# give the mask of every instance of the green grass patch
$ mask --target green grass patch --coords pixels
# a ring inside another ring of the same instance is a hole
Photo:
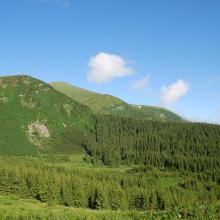
[[[201,208],[189,210],[191,214],[187,217],[184,216],[184,210],[180,208],[168,211],[149,212],[129,211],[123,211],[99,210],[101,211],[78,208],[73,208],[57,205],[48,206],[48,204],[39,202],[35,200],[31,199],[20,199],[19,197],[12,195],[0,195],[0,219],[3,220],[67,220],[164,220],[174,220],[185,219],[198,220],[196,219],[205,220],[215,220],[220,219],[218,215],[214,213],[212,209],[207,209]]]
[[[183,181],[182,178],[178,177],[163,177],[159,178],[159,183],[163,188],[167,188],[172,187],[177,185]]]
[[[163,108],[151,106],[147,106],[135,105],[129,104],[118,98],[110,95],[96,93],[91,91],[76,87],[66,83],[62,82],[55,82],[50,84],[58,91],[66,95],[74,100],[79,102],[89,107],[93,112],[97,114],[114,115],[125,117],[155,121],[170,121],[181,122],[185,120],[174,113]]]

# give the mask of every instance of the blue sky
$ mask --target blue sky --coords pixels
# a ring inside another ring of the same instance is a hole
[[[119,97],[130,103],[139,104],[164,106],[190,119],[220,123],[220,0],[214,0],[0,0],[0,76],[24,73],[34,76],[47,82],[58,81],[63,81],[98,92],[111,94]]]

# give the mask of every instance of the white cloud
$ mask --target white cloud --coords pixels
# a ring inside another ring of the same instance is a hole
[[[213,122],[219,124],[220,124],[220,108],[216,110],[214,115]]]
[[[139,91],[145,89],[148,85],[150,80],[150,76],[148,75],[140,79],[133,82],[131,86],[131,88],[135,91]]]
[[[132,74],[133,73],[133,69],[127,65],[127,63],[123,58],[118,55],[106,53],[99,53],[90,59],[89,66],[89,72],[87,75],[87,79],[91,82],[93,82],[99,84],[103,83],[108,82],[115,78],[127,76]]]
[[[162,94],[161,95],[161,105],[167,107],[176,102],[181,98],[186,95],[190,88],[190,87],[189,83],[185,81],[180,79],[174,83],[168,86],[163,86],[161,90]]]
[[[208,81],[210,84],[219,83],[220,83],[220,76],[215,76],[217,77],[210,78]]]

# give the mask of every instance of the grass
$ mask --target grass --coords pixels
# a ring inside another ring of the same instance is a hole
[[[54,151],[62,153],[76,152],[83,151],[78,147],[83,137],[94,124],[93,117],[91,110],[85,106],[56,91],[49,85],[39,80],[26,76],[13,76],[9,77],[0,77],[0,154],[14,155],[18,156],[23,155],[38,155],[39,151]],[[49,134],[49,138],[43,138],[38,130],[37,130],[32,133],[33,135],[28,134],[28,125],[32,124],[38,122],[44,125],[48,130]]]
[[[172,177],[166,176],[168,177],[163,177],[159,178],[159,183],[162,187],[167,188],[178,185],[182,180],[180,177]]]
[[[54,166],[60,166],[71,169],[82,169],[91,170],[91,172],[96,171],[104,171],[125,173],[134,167],[136,165],[121,165],[116,167],[112,167],[105,165],[100,162],[100,164],[93,165],[90,161],[90,159],[86,160],[86,157],[84,153],[77,153],[68,155],[64,154],[51,154],[53,155],[42,154],[38,157],[31,157],[27,156],[19,157],[13,157],[17,160],[22,161],[23,159],[28,161],[39,162],[49,165]]]
[[[75,100],[90,107],[93,111],[93,112],[97,113],[101,111],[106,107],[110,107],[113,105],[122,105],[126,104],[125,102],[115,97],[109,95],[96,93],[83,89],[79,88],[63,82],[53,82],[55,83],[51,83],[51,86],[55,88],[57,91],[61,92],[66,95]]]
[[[1,215],[6,217],[21,216],[29,216],[28,220],[29,219],[34,219],[34,216],[37,216],[37,213],[43,217],[50,216],[49,220],[50,219],[69,219],[71,216],[71,219],[106,219],[105,216],[108,219],[134,219],[129,217],[130,212],[123,212],[107,210],[102,210],[98,211],[94,210],[78,208],[66,207],[58,205],[54,205],[48,206],[48,204],[37,201],[33,199],[21,199],[14,195],[0,195],[0,211]],[[144,215],[145,214],[139,213],[139,215]],[[11,213],[13,209],[13,214]]]
[[[197,219],[204,220],[202,219],[211,220],[217,220],[219,216],[216,215],[211,212],[205,212],[201,209],[192,212],[194,214],[184,219],[183,210],[179,209],[172,210],[165,212],[149,212],[127,211],[122,211],[100,210],[100,211],[85,209],[77,208],[73,208],[57,205],[52,205],[48,206],[48,204],[39,202],[33,199],[20,199],[19,197],[12,195],[0,195],[0,219],[3,220],[168,220],[191,219],[195,220]]]
[[[50,84],[58,91],[79,102],[91,108],[94,113],[103,114],[109,114],[126,117],[149,120],[166,121],[173,121],[177,122],[184,121],[181,117],[172,112],[171,112],[166,109],[158,107],[149,106],[133,105],[129,104],[118,98],[110,95],[96,93],[70,85],[66,83],[62,82],[55,82]]]

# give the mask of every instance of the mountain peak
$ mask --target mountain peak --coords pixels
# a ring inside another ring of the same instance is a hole
[[[164,108],[159,107],[155,106],[149,106],[129,104],[122,100],[116,97],[106,94],[101,94],[77,87],[64,82],[55,82],[49,84],[58,91],[66,95],[72,99],[81,103],[89,107],[93,112],[97,114],[110,115],[114,115],[122,117],[134,118],[139,119],[154,121],[175,122],[181,122],[185,120],[176,114]]]

